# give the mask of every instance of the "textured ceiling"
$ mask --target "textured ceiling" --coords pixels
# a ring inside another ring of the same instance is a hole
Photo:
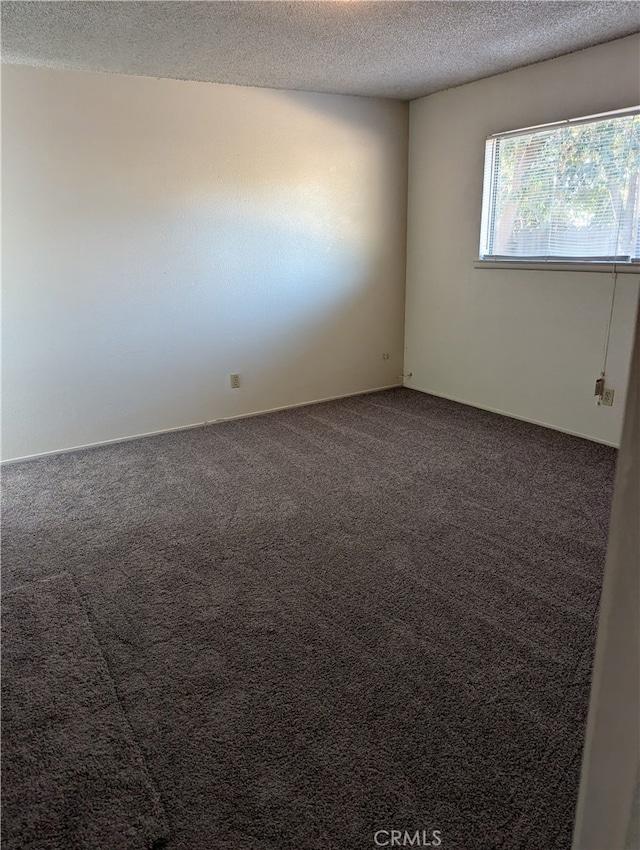
[[[433,0],[374,2],[278,2],[271,0],[256,2],[2,2],[2,56],[4,62],[289,89],[410,99],[640,31],[640,2],[530,2],[526,0],[502,2],[437,2]]]

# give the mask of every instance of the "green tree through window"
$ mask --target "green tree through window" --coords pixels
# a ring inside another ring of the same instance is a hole
[[[563,124],[493,137],[487,143],[481,257],[615,260],[628,263],[639,257],[638,226],[640,215],[640,115],[632,113]]]

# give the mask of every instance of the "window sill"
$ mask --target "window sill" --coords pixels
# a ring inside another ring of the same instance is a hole
[[[640,275],[640,263],[611,263],[567,262],[542,262],[511,260],[475,260],[473,266],[477,269],[506,269],[528,271],[534,271],[539,270],[556,272],[560,271],[581,272],[617,273]]]

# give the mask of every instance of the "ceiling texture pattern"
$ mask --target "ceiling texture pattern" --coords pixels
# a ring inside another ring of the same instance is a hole
[[[450,2],[389,0],[338,2],[278,2],[274,0],[221,2],[13,2],[2,2],[2,56],[4,62],[52,67],[331,93],[386,97],[407,100],[621,37],[640,31],[640,2],[592,2],[508,0]]]

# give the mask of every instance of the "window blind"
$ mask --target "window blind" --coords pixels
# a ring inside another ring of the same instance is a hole
[[[492,136],[486,142],[482,225],[480,259],[585,262],[640,262],[640,115],[636,109]]]

